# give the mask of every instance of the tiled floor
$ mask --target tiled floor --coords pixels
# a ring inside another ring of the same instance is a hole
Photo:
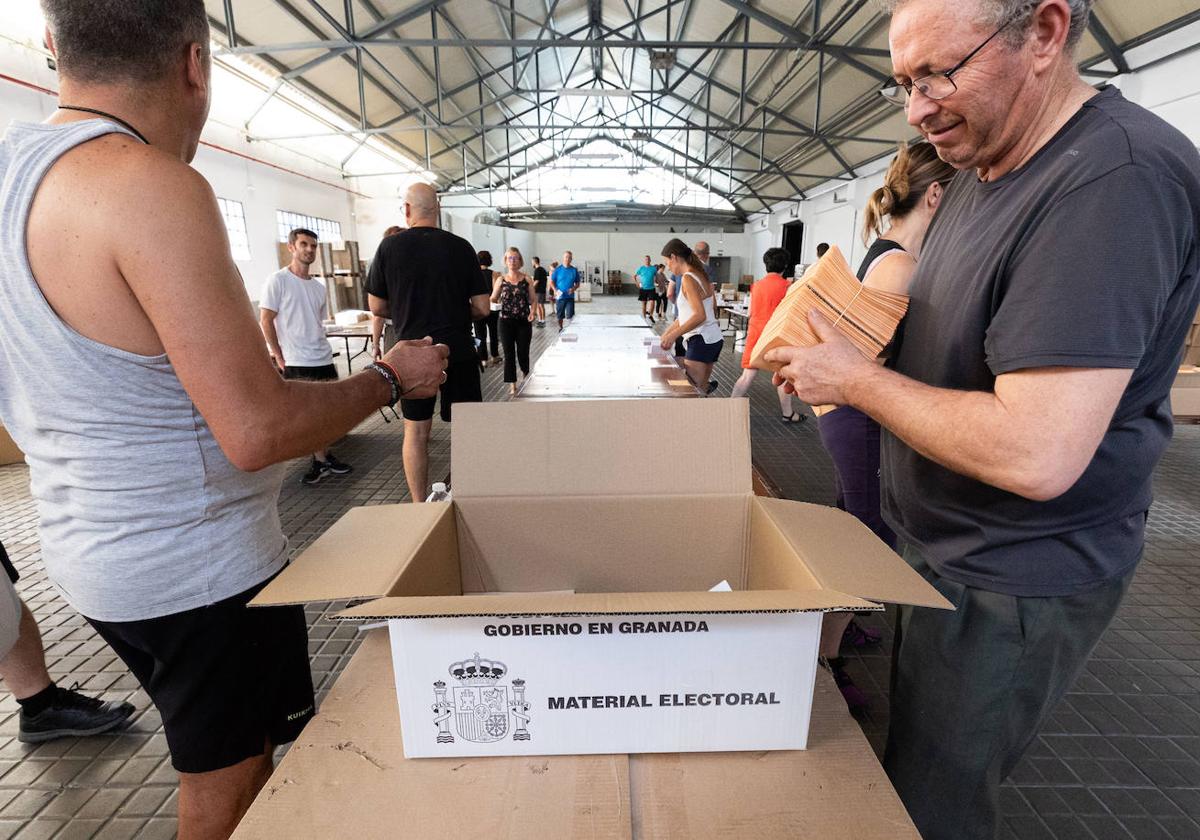
[[[1126,603],[1089,664],[1086,674],[1067,696],[1003,792],[1006,838],[1117,838],[1200,838],[1200,547],[1200,427],[1180,427],[1158,472],[1147,554]],[[158,718],[119,661],[50,587],[41,568],[26,467],[0,467],[0,536],[23,575],[18,587],[38,618],[54,678],[113,699],[131,698],[140,708],[130,729],[119,734],[27,747],[16,741],[16,702],[0,691],[0,837],[170,837],[175,829],[176,788]],[[400,422],[386,423],[377,413],[336,447],[337,455],[357,468],[353,474],[311,488],[299,485],[305,462],[292,463],[281,496],[281,515],[295,551],[301,550],[351,506],[407,500],[400,453]],[[781,424],[774,392],[763,373],[750,391],[755,464],[786,497],[824,503],[832,502],[831,467],[813,423]],[[355,628],[325,618],[339,603],[308,610],[314,682],[322,696],[356,647]],[[887,646],[891,637],[883,620],[871,618],[886,633],[882,649],[852,658],[852,674],[874,699],[862,726],[878,749],[886,728]],[[449,467],[449,428],[435,419],[431,448],[431,479],[443,478]],[[717,367],[718,396],[726,396],[740,371],[740,355],[727,348]],[[621,296],[579,305],[580,312],[637,312],[634,298]],[[485,399],[502,399],[506,391],[499,368],[484,373]],[[552,325],[534,332],[534,358],[557,334]]]

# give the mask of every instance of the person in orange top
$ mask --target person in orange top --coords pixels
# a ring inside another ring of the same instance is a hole
[[[732,389],[731,398],[744,397],[748,392],[759,370],[750,367],[750,361],[756,342],[775,310],[786,294],[789,284],[784,275],[791,261],[789,253],[782,248],[774,247],[765,252],[763,259],[767,274],[751,287],[750,318],[742,361],[743,372]],[[807,416],[793,410],[792,395],[781,387],[777,388],[780,404],[782,422],[795,423],[805,420]]]

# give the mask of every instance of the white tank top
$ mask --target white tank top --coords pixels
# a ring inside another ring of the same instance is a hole
[[[682,336],[685,341],[695,335],[700,335],[706,344],[712,344],[721,341],[723,337],[715,316],[714,303],[714,296],[710,295],[702,300],[704,320],[697,328],[687,332]],[[697,287],[698,291],[703,292],[703,286],[694,273],[688,272],[683,275],[680,289],[677,295],[678,319],[681,324],[693,318],[693,310],[690,302],[684,292],[682,285],[690,277]]]

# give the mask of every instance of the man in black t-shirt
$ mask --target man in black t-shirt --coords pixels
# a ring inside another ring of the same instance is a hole
[[[1200,156],[1183,135],[1112,88],[1093,89],[1078,76],[1073,48],[1086,28],[1089,4],[1011,0],[895,0],[890,39],[896,85],[885,92],[960,174],[950,185],[928,232],[910,289],[911,303],[887,370],[863,358],[821,318],[812,319],[822,345],[776,351],[767,357],[786,364],[782,375],[806,402],[853,405],[882,423],[882,493],[884,517],[906,546],[905,558],[958,609],[902,608],[896,639],[886,770],[925,840],[994,837],[1000,785],[1079,673],[1115,613],[1142,553],[1153,471],[1171,436],[1170,389],[1200,290]]]
[[[546,299],[547,284],[549,275],[547,271],[541,264],[539,257],[533,256],[532,261],[534,268],[533,274],[534,280],[536,326],[543,329],[545,325],[545,310],[544,306]]]
[[[372,314],[391,318],[398,341],[428,336],[449,348],[449,362],[440,394],[442,419],[449,423],[454,402],[478,402],[483,399],[472,331],[472,321],[488,316],[490,290],[482,280],[473,247],[464,239],[439,228],[439,205],[436,191],[429,184],[412,185],[404,197],[407,229],[382,241],[371,264],[366,285]],[[404,423],[403,460],[412,502],[424,502],[428,492],[428,443],[436,398],[400,400]]]

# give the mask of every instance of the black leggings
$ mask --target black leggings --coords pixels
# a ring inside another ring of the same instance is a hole
[[[528,375],[530,367],[530,346],[532,334],[532,324],[525,318],[500,318],[499,323],[499,334],[504,350],[504,382],[513,383],[517,382],[516,369],[519,362],[522,373]]]
[[[478,357],[481,362],[486,362],[489,356],[489,349],[491,358],[499,358],[499,338],[497,328],[499,317],[499,311],[491,311],[487,317],[474,322],[475,337],[479,340]]]
[[[653,310],[655,314],[665,314],[667,306],[667,297],[665,293],[663,294],[657,294],[655,297],[655,305]]]

